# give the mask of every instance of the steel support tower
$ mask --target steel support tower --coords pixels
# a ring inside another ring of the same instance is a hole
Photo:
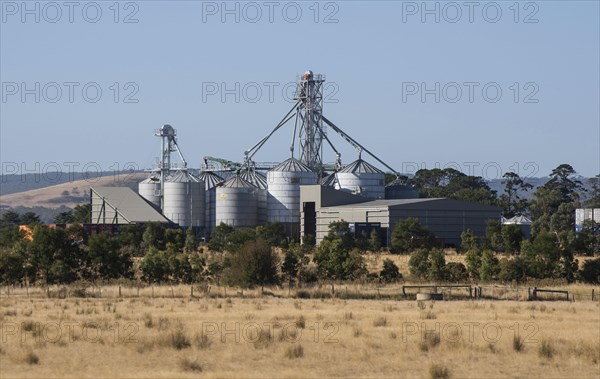
[[[298,132],[300,148],[300,160],[312,169],[318,172],[322,172],[323,160],[322,142],[324,137],[324,129],[322,120],[323,98],[323,84],[325,81],[325,76],[318,74],[313,74],[312,71],[307,71],[297,79],[297,86],[294,99],[298,101],[298,110],[296,115],[295,128]]]

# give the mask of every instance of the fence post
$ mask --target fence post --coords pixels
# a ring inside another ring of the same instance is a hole
[[[119,283],[118,292],[118,297],[121,298],[122,296],[121,286]]]
[[[595,290],[596,289],[592,289],[592,301],[594,301],[594,296],[595,292],[594,294]]]
[[[190,297],[192,297],[193,299],[194,296],[193,283],[190,287]]]

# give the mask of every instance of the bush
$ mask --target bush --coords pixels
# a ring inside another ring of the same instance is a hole
[[[438,364],[432,364],[429,369],[429,371],[431,379],[446,379],[450,378],[450,374],[449,370],[446,366]]]
[[[588,283],[596,284],[600,283],[600,257],[595,259],[586,261],[583,266],[579,273],[581,280]]]
[[[468,278],[468,273],[466,267],[462,263],[456,262],[450,262],[445,265],[446,280],[458,283],[466,281]]]
[[[279,283],[278,271],[279,261],[278,255],[262,240],[246,242],[240,250],[233,254],[230,260],[230,267],[226,268],[225,278],[228,284],[241,286],[247,288],[256,285],[260,285],[275,284]]]
[[[304,356],[304,350],[302,346],[303,345],[294,345],[287,348],[285,355],[288,359],[294,359],[299,358]]]
[[[386,258],[383,263],[383,268],[380,273],[380,279],[385,282],[394,282],[402,279],[402,275],[399,270],[398,266],[390,259]]]

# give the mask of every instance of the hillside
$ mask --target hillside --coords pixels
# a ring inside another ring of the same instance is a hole
[[[85,203],[89,198],[89,188],[93,186],[127,186],[137,191],[137,183],[147,177],[148,173],[134,173],[132,174],[110,175],[87,180],[82,179],[35,189],[3,195],[0,196],[0,208],[11,208],[24,207],[28,208],[41,207],[55,209],[64,206],[71,208],[79,204]]]

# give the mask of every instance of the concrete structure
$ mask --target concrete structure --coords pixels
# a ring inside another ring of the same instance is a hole
[[[576,231],[578,232],[582,230],[583,228],[584,221],[588,220],[592,220],[595,222],[600,224],[600,208],[581,208],[577,209],[576,208],[575,219]]]
[[[108,224],[117,225],[141,223],[151,222],[170,223],[170,221],[157,211],[152,204],[147,201],[128,187],[90,187],[91,207],[91,224]]]
[[[318,244],[328,232],[330,223],[343,220],[353,224],[376,223],[380,224],[383,243],[389,246],[392,231],[398,221],[407,218],[418,218],[422,226],[430,230],[438,239],[446,245],[458,246],[460,242],[460,235],[465,229],[470,229],[478,236],[485,236],[486,220],[493,219],[500,220],[501,211],[499,207],[475,204],[463,201],[442,198],[424,199],[370,200],[354,195],[335,190],[331,188],[316,185],[301,187],[300,199],[301,203],[301,236],[313,234]]]

